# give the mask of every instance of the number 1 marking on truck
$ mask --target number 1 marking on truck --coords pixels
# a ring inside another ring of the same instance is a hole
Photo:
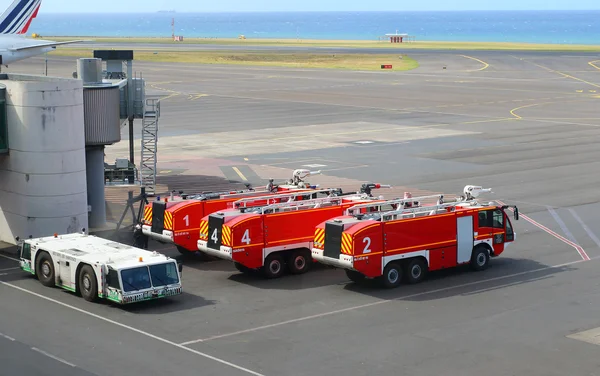
[[[363,251],[363,255],[365,253],[369,253],[371,252],[370,248],[369,248],[371,244],[371,240],[370,237],[366,237],[363,239],[363,243],[367,243]]]
[[[249,229],[246,229],[241,240],[241,242],[243,242],[247,244],[248,245],[250,244],[251,240],[249,236]]]
[[[187,228],[189,225],[189,215],[186,215],[183,219],[185,222]]]

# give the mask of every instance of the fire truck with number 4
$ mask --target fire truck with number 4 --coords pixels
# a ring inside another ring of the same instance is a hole
[[[293,274],[301,274],[307,272],[313,262],[310,253],[315,225],[326,219],[342,214],[346,208],[362,203],[375,201],[371,194],[371,190],[391,186],[371,183],[367,183],[362,186],[360,191],[347,193],[338,192],[327,197],[298,201],[283,202],[264,206],[252,206],[253,200],[262,200],[264,197],[248,198],[233,203],[236,209],[219,211],[204,218],[200,224],[200,238],[197,245],[200,251],[219,258],[233,261],[238,270],[244,272],[259,268],[267,278],[277,278],[284,274],[286,269]],[[276,196],[281,199],[290,199],[302,193],[289,193]]]
[[[327,220],[316,226],[312,251],[312,257],[319,262],[345,269],[347,275],[354,283],[367,278],[376,278],[387,288],[395,288],[404,280],[411,284],[423,281],[427,272],[467,264],[477,271],[488,268],[490,257],[498,257],[516,237],[507,210],[510,206],[479,203],[476,199],[479,194],[492,191],[478,186],[467,185],[464,189],[464,195],[451,202],[444,202],[443,195],[411,198],[410,203],[417,201],[417,205],[411,206],[408,200],[391,200],[384,203],[368,203],[350,208],[345,215]],[[418,200],[435,198],[439,199],[435,205],[421,205]],[[377,210],[386,204],[398,206],[395,210]],[[514,220],[518,220],[518,208],[513,206]],[[359,212],[369,208],[376,210],[365,214]]]

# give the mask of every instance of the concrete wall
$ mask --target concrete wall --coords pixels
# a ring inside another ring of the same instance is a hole
[[[71,233],[88,227],[83,95],[82,81],[78,80],[19,75],[0,75],[0,83],[6,87],[8,131],[10,144],[8,156],[0,156],[0,241],[15,243],[15,237],[46,236],[55,233]]]

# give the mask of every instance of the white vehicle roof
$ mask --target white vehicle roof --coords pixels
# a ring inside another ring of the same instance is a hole
[[[30,244],[51,252],[62,252],[70,255],[82,261],[92,264],[100,263],[109,265],[115,269],[120,269],[146,265],[158,264],[174,260],[160,253],[149,251],[95,236],[78,233],[62,235],[30,239],[25,240]]]

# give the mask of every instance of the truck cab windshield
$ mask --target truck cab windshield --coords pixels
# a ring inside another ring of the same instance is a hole
[[[175,262],[169,262],[167,263],[140,267],[129,269],[121,270],[121,277],[123,285],[123,291],[128,292],[147,289],[179,283],[179,279],[177,266]]]
[[[152,265],[149,267],[152,280],[152,283],[154,287],[179,283],[179,279],[177,271],[177,267],[174,262],[164,263],[165,264]]]
[[[127,292],[152,288],[152,285],[150,279],[148,268],[147,266],[137,267],[138,268],[126,269],[121,271],[121,277],[123,284],[123,291]]]

